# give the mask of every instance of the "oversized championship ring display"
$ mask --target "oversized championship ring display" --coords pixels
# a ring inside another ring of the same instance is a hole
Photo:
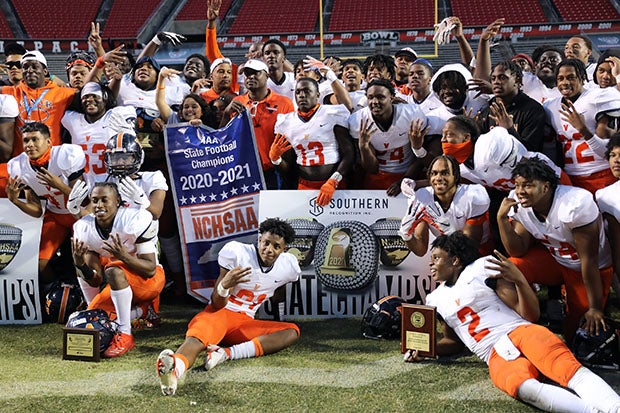
[[[288,252],[296,256],[299,262],[300,267],[307,267],[312,263],[314,256],[316,242],[319,235],[324,228],[324,226],[315,219],[311,218],[293,218],[287,220],[295,231],[295,236],[293,240],[289,245]]]
[[[380,247],[372,231],[366,224],[355,221],[339,221],[326,226],[317,239],[315,253],[315,272],[319,280],[325,287],[337,290],[356,290],[365,287],[375,280],[378,274],[379,257]]]
[[[378,220],[370,226],[370,228],[379,241],[381,251],[380,256],[381,263],[388,267],[395,267],[404,261],[409,254],[410,250],[402,239],[398,232],[401,225],[401,220],[396,218],[383,218]]]
[[[0,271],[4,270],[10,263],[13,260],[20,248],[22,239],[22,230],[18,227],[12,225],[0,223]]]

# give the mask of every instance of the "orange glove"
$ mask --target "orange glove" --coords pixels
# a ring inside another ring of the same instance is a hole
[[[328,204],[332,197],[339,183],[336,179],[330,178],[321,186],[320,191],[317,197],[317,205],[324,206]]]
[[[270,148],[269,153],[270,160],[275,164],[279,164],[279,160],[281,160],[282,155],[289,150],[292,149],[291,143],[287,140],[285,136],[281,134],[276,134],[273,142]]]

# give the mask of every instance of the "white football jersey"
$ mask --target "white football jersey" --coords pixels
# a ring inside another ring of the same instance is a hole
[[[460,164],[461,176],[471,182],[480,184],[486,187],[491,187],[503,191],[508,191],[514,188],[514,181],[512,177],[512,168],[523,158],[538,158],[551,167],[559,178],[562,171],[545,155],[539,152],[531,152],[503,127],[493,127],[488,133],[480,135],[474,146],[474,169],[470,169],[466,164]]]
[[[561,98],[562,96],[557,87],[549,89],[536,75],[530,72],[523,72],[523,85],[521,89],[523,92],[531,98],[542,104],[551,99],[557,98]]]
[[[442,103],[437,107],[426,113],[428,119],[429,129],[426,135],[441,135],[443,127],[448,120],[453,117],[460,114],[465,115],[471,111],[472,115],[473,116],[488,107],[488,103],[489,95],[481,95],[475,99],[477,92],[468,91],[467,96],[464,102],[462,110],[457,113],[454,110],[450,109]]]
[[[191,92],[191,88],[182,75],[177,75],[169,77],[165,81],[165,98],[166,102],[169,106],[180,105],[185,97]]]
[[[393,104],[394,114],[391,127],[386,131],[382,131],[377,126],[377,130],[372,136],[370,142],[371,146],[375,149],[375,153],[379,164],[379,170],[391,173],[404,173],[409,167],[412,162],[414,157],[409,140],[408,134],[411,121],[415,119],[421,119],[426,125],[426,117],[419,108],[408,104]],[[359,138],[362,119],[370,119],[372,122],[372,115],[369,108],[367,107],[359,111],[353,113],[349,118],[348,123],[348,127],[354,140],[358,140]]]
[[[547,113],[547,117],[551,125],[563,147],[565,164],[564,169],[569,176],[578,176],[589,175],[609,168],[607,160],[602,156],[592,151],[580,132],[569,123],[562,120],[559,111],[561,107],[561,97],[545,102],[544,107]],[[575,108],[585,119],[586,126],[594,134],[597,126],[596,117],[599,113],[610,110],[620,109],[620,92],[615,88],[609,88],[601,89],[586,89],[574,103]]]
[[[541,241],[558,263],[572,270],[581,271],[581,261],[576,250],[572,230],[592,223],[597,220],[599,221],[599,268],[604,268],[611,265],[611,251],[605,234],[601,215],[591,193],[584,189],[570,186],[558,185],[551,208],[544,222],[540,221],[530,206],[526,208],[518,206],[516,212],[511,208],[509,216],[521,223],[526,230],[536,239]],[[513,189],[508,196],[513,199],[517,199]]]
[[[302,120],[296,111],[285,114],[279,114],[274,128],[275,132],[284,135],[291,144],[297,156],[296,163],[302,166],[331,165],[340,162],[340,155],[338,151],[338,144],[334,132],[334,126],[339,125],[347,129],[350,112],[344,105],[320,105],[316,112],[307,123]]]
[[[415,198],[411,200],[424,206],[426,212],[432,220],[428,222],[430,230],[435,237],[445,234],[450,234],[456,231],[463,231],[467,220],[481,216],[487,213],[490,203],[490,199],[486,191],[483,186],[476,184],[459,184],[451,204],[448,210],[444,211],[439,202],[435,198],[434,192],[431,186],[421,188],[415,191]],[[480,243],[483,244],[489,240],[490,236],[490,229],[488,219],[483,226],[483,235]]]
[[[51,212],[58,214],[67,214],[71,213],[67,210],[65,195],[59,190],[46,185],[38,180],[36,174],[36,170],[31,166],[30,161],[26,153],[22,153],[8,161],[8,174],[12,177],[20,177],[25,184],[38,196],[47,200],[46,208]],[[85,168],[86,164],[86,160],[85,155],[81,147],[71,144],[63,144],[58,146],[52,146],[49,164],[46,169],[51,173],[59,177],[65,184],[69,185],[69,177]]]
[[[431,92],[422,102],[418,102],[414,99],[413,95],[407,95],[406,98],[407,103],[411,104],[416,105],[421,109],[424,114],[429,114],[429,112],[442,106],[443,106],[442,102],[440,101],[438,97],[435,93],[431,91]]]
[[[92,123],[88,122],[83,114],[75,111],[66,111],[61,121],[63,125],[71,135],[71,143],[81,146],[86,156],[88,168],[84,175],[84,179],[91,187],[94,182],[104,181],[107,176],[104,160],[105,149],[109,138],[122,131],[128,131],[135,134],[134,130],[136,119],[136,112],[134,107],[130,106],[118,106],[109,110],[99,119]]]
[[[267,83],[267,87],[276,93],[287,97],[293,102],[295,102],[295,92],[296,82],[295,78],[294,73],[290,72],[284,72],[284,78],[281,84],[277,84],[270,78],[268,78]]]
[[[143,90],[139,88],[132,82],[130,78],[124,76],[121,81],[119,93],[117,99],[118,106],[132,106],[135,108],[143,108],[150,111],[153,117],[159,117],[159,112],[155,101],[156,89],[154,88],[150,90]]]
[[[122,242],[127,249],[130,255],[137,255],[136,241],[141,238],[154,245],[155,251],[157,248],[157,226],[151,215],[148,211],[140,209],[120,207],[114,220],[110,235],[119,235]],[[73,237],[79,241],[84,242],[88,249],[104,257],[110,258],[114,257],[104,249],[104,241],[112,242],[110,238],[103,238],[96,226],[95,218],[94,214],[89,214],[76,221],[73,226]]]
[[[16,118],[19,114],[19,110],[18,105],[16,99],[12,95],[0,94],[0,118],[12,118],[10,119]]]
[[[356,112],[362,109],[367,106],[367,102],[366,95],[365,91],[360,89],[355,91],[349,92],[349,96],[353,105],[353,112]]]
[[[596,201],[598,205],[601,212],[606,213],[612,216],[620,223],[620,180],[613,184],[601,189],[597,190],[595,195]]]
[[[235,312],[244,313],[253,318],[257,310],[264,301],[272,296],[277,288],[290,282],[298,281],[301,271],[297,258],[292,254],[285,252],[281,253],[271,268],[264,271],[258,261],[258,253],[256,246],[235,241],[230,241],[219,251],[218,262],[221,267],[230,270],[236,267],[252,267],[249,281],[239,284],[232,288],[225,308]]]
[[[488,363],[493,347],[501,337],[511,332],[520,325],[531,324],[509,307],[498,297],[495,291],[485,284],[485,280],[495,273],[485,268],[487,260],[492,257],[488,256],[477,259],[463,270],[453,286],[447,286],[443,282],[432,292],[426,296],[426,304],[435,307],[445,322],[457,335],[465,345],[469,349],[481,359]]]

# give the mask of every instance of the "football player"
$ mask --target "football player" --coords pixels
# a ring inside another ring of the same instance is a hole
[[[539,158],[523,159],[511,172],[515,182],[515,189],[502,201],[497,216],[501,239],[512,260],[525,275],[529,282],[547,285],[565,285],[568,314],[564,321],[563,334],[566,341],[570,343],[579,325],[581,317],[585,317],[585,331],[597,335],[601,329],[607,329],[603,313],[613,273],[610,249],[604,230],[602,217],[591,194],[582,188],[558,185],[558,178],[552,169]]]
[[[479,258],[472,240],[459,231],[449,235],[442,235],[432,243],[430,270],[434,280],[440,282],[439,286],[426,297],[426,304],[437,307],[437,315],[443,331],[443,337],[436,342],[436,351],[439,356],[458,354],[465,346],[488,364],[491,379],[497,387],[512,397],[546,411],[588,411],[617,412],[620,407],[620,397],[605,381],[580,364],[560,338],[544,327],[534,323],[540,315],[537,297],[527,280],[514,264],[496,251],[496,257],[490,256]],[[405,352],[405,362],[412,362],[421,360],[416,351]],[[558,383],[561,387],[541,382],[541,375]]]
[[[293,323],[253,319],[255,314],[261,304],[272,295],[276,289],[288,283],[297,281],[301,272],[296,256],[285,252],[286,246],[294,239],[294,230],[286,221],[271,218],[262,222],[259,227],[258,245],[245,244],[234,241],[227,243],[219,253],[220,274],[215,284],[211,298],[211,303],[190,322],[184,343],[174,352],[168,349],[161,351],[156,365],[163,395],[175,395],[178,379],[193,365],[197,357],[203,350],[207,351],[205,366],[208,370],[223,362],[230,360],[254,357],[275,353],[295,343],[299,337],[299,328]],[[218,347],[221,342],[227,343],[231,347]]]
[[[72,188],[82,177],[87,162],[83,150],[77,145],[67,144],[52,146],[50,130],[43,122],[33,122],[24,124],[21,130],[21,136],[24,152],[8,161],[8,183],[6,188],[7,196],[20,210],[33,217],[43,216],[43,222],[39,254],[39,278],[44,283],[51,283],[56,277],[48,263],[62,243],[69,235],[75,219],[65,206],[65,199],[70,195]],[[45,199],[46,205],[44,213],[40,199]],[[26,199],[18,198],[23,190]]]
[[[604,157],[606,139],[612,134],[607,125],[610,120],[605,116],[600,116],[606,112],[620,110],[620,91],[615,88],[603,88],[584,89],[584,84],[586,80],[586,72],[583,63],[576,59],[565,59],[557,67],[557,84],[562,97],[549,100],[544,105],[550,125],[556,134],[564,153],[564,169],[574,185],[586,189],[592,193],[608,185],[612,184],[615,180]]]
[[[164,288],[165,276],[157,257],[157,225],[150,213],[142,209],[124,207],[116,183],[100,182],[95,184],[90,196],[94,213],[83,217],[74,224],[74,233],[72,241],[73,260],[78,276],[91,285],[103,285],[103,279],[107,280],[107,285],[90,302],[88,309],[102,309],[111,316],[115,313],[119,332],[104,353],[105,357],[111,358],[123,355],[135,346],[131,328],[131,304],[151,303]]]
[[[84,174],[84,180],[90,187],[96,182],[103,181],[108,177],[104,163],[104,156],[106,145],[110,137],[122,131],[133,131],[136,124],[136,109],[132,106],[114,106],[114,99],[109,89],[96,82],[89,82],[81,89],[81,100],[84,114],[76,111],[66,111],[62,119],[62,124],[71,136],[71,143],[81,146],[87,156],[88,169]]]
[[[385,79],[378,79],[370,82],[366,90],[368,106],[352,114],[348,122],[351,135],[359,148],[361,166],[366,174],[362,184],[364,189],[384,189],[389,196],[396,196],[400,191],[400,185],[403,178],[413,178],[422,171],[423,165],[418,156],[414,156],[409,139],[409,132],[410,126],[417,118],[426,127],[426,118],[419,108],[412,105],[393,103],[395,92],[392,83]]]
[[[279,116],[275,126],[276,137],[270,149],[270,161],[286,175],[293,168],[291,156],[282,156],[294,151],[299,177],[297,189],[320,189],[316,204],[323,206],[328,204],[334,192],[351,168],[354,158],[354,154],[347,128],[347,122],[350,112],[344,105],[323,105],[319,103],[319,86],[315,79],[303,77],[297,81],[295,94],[298,111]]]
[[[607,223],[607,234],[610,242],[615,273],[612,283],[620,303],[620,283],[617,278],[620,273],[620,134],[616,134],[608,141],[606,156],[612,173],[617,180],[613,184],[598,190],[595,195],[596,201]]]
[[[428,171],[428,179],[431,186],[418,189],[413,195],[409,197],[407,214],[403,217],[399,233],[411,251],[418,256],[423,256],[428,252],[429,236],[429,230],[435,236],[461,231],[474,240],[479,249],[489,254],[492,250],[492,244],[490,235],[488,211],[490,202],[489,197],[483,186],[476,184],[460,184],[459,164],[454,158],[448,155],[440,155],[431,162]]]

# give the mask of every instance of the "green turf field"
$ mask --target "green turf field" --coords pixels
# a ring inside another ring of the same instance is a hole
[[[94,363],[61,360],[62,326],[55,324],[31,326],[0,326],[2,363],[0,374],[0,412],[231,412],[305,411],[318,412],[526,412],[535,410],[513,400],[492,386],[485,365],[472,355],[448,361],[408,364],[402,362],[398,341],[377,341],[360,338],[360,319],[341,319],[306,321],[299,322],[302,337],[296,345],[275,355],[226,363],[209,372],[200,367],[192,369],[173,397],[161,396],[155,369],[156,357],[163,348],[175,349],[182,343],[187,322],[201,307],[161,307],[164,324],[159,329],[136,331],[136,348],[122,358]],[[620,373],[615,372],[602,375],[616,390],[620,392]]]

